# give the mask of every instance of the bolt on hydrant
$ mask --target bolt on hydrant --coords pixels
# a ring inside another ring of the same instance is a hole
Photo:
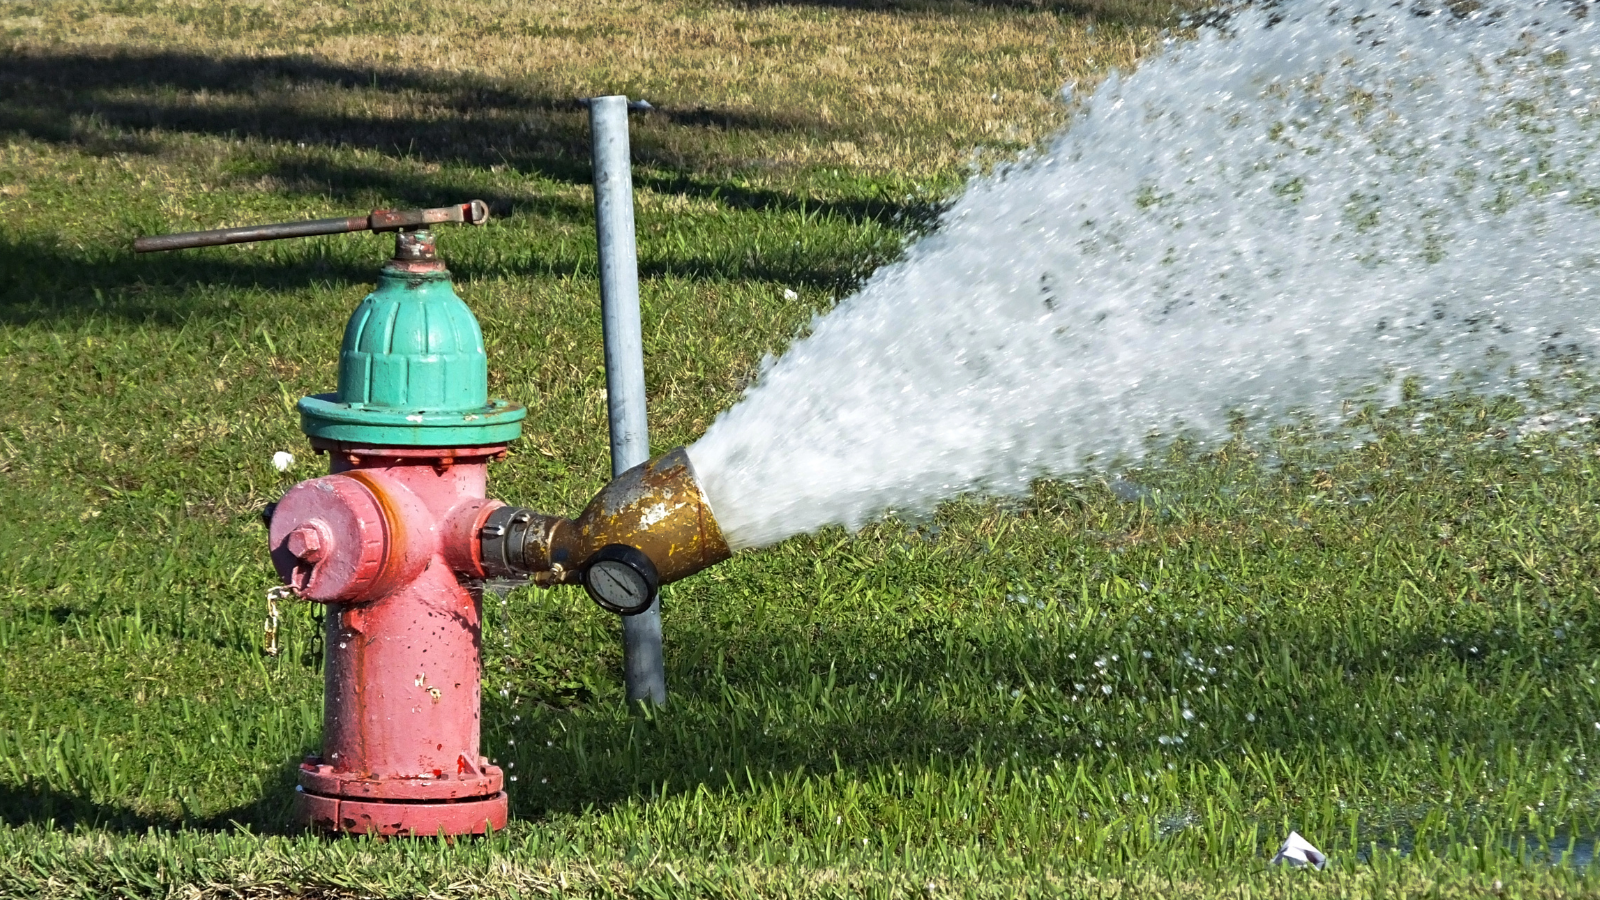
[[[396,253],[348,322],[339,355],[337,391],[300,399],[301,428],[316,449],[330,456],[330,474],[295,484],[268,513],[272,564],[293,596],[326,604],[324,721],[321,753],[304,760],[297,776],[296,817],[320,830],[385,835],[471,834],[504,827],[509,807],[502,771],[479,752],[482,590],[485,577],[523,577],[538,585],[581,584],[604,609],[626,615],[647,609],[661,586],[728,558],[730,552],[681,447],[617,476],[574,521],[487,499],[487,469],[520,435],[525,408],[487,395],[487,359],[478,321],[454,290],[427,226],[446,222],[483,224],[488,207],[478,201],[451,207],[144,238],[134,244],[140,252],[364,230],[396,232]]]

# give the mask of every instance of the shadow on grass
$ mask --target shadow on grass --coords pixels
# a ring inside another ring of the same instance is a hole
[[[162,141],[162,132],[264,140],[284,144],[373,151],[388,159],[514,170],[572,184],[590,183],[588,114],[579,97],[562,95],[534,81],[513,83],[483,78],[339,65],[303,57],[215,58],[195,54],[116,50],[67,51],[13,50],[0,57],[0,131],[73,147],[98,155],[129,153],[156,155],[179,152]],[[737,134],[795,133],[828,141],[833,130],[814,115],[658,104],[652,112],[634,114],[631,144],[636,165],[677,172],[723,169],[720,147]],[[460,202],[460,189],[436,181],[425,186],[411,178],[288,158],[242,164],[251,175],[312,183],[338,197],[376,189],[412,204]],[[802,199],[782,192],[745,192],[747,208],[773,209],[799,205]],[[839,205],[838,214],[878,217],[900,214],[891,204]],[[701,193],[696,180],[666,177],[650,185],[655,190]],[[558,213],[581,218],[590,213],[567,206]]]
[[[223,179],[262,190],[326,196],[353,206],[379,196],[384,203],[414,207],[441,206],[472,197],[486,199],[497,216],[527,216],[579,226],[592,222],[592,206],[529,182],[495,176],[504,169],[575,185],[590,183],[588,116],[576,97],[561,96],[539,84],[338,65],[301,57],[215,58],[181,52],[16,50],[0,55],[0,132],[48,142],[96,155],[138,154],[160,157],[182,167],[189,157],[222,155]],[[0,274],[0,320],[15,322],[96,314],[168,321],[207,311],[202,301],[171,296],[192,284],[291,288],[319,279],[369,283],[376,268],[327,257],[284,263],[184,254],[140,258],[103,246],[74,249],[31,238],[0,239],[8,264]],[[926,228],[937,216],[938,204],[882,187],[876,195],[818,201],[783,190],[741,185],[708,173],[740,134],[791,132],[827,139],[821,122],[793,114],[663,106],[635,117],[632,141],[640,188],[720,203],[730,209],[770,213],[801,212],[856,223],[875,221],[900,229]],[[834,286],[852,281],[851,265],[828,259],[761,260],[758,254],[718,258],[691,246],[687,255],[642,260],[644,276],[776,280],[791,284]],[[131,236],[169,230],[162,217],[134,208],[118,229]],[[190,147],[174,137],[184,135],[269,141],[273,146]],[[534,258],[500,274],[547,273],[549,260]],[[463,279],[480,274],[452,260]]]
[[[809,216],[834,217],[853,222],[872,221],[907,229],[915,233],[931,229],[949,202],[928,196],[905,195],[892,196],[888,188],[879,188],[875,196],[834,200],[800,197],[785,193],[681,173],[645,172],[635,173],[634,184],[660,194],[715,201],[730,209],[769,212],[800,212]]]
[[[213,254],[174,253],[140,257],[127,250],[82,251],[35,240],[0,237],[0,257],[7,261],[0,269],[0,323],[21,324],[38,321],[82,321],[99,317],[172,326],[195,317],[216,318],[239,313],[222,305],[226,298],[216,291],[194,288],[217,285],[295,290],[317,282],[348,284],[373,282],[378,263],[362,265],[351,260],[319,255],[285,261],[267,258],[229,259]]]
[[[166,131],[370,150],[389,156],[483,167],[501,165],[571,183],[589,183],[588,115],[576,96],[562,96],[537,83],[511,84],[487,79],[339,65],[303,57],[215,58],[194,53],[107,51],[13,50],[0,59],[0,129],[97,153],[158,153],[163,148],[149,132]],[[651,112],[648,119],[684,129],[760,132],[783,131],[821,132],[821,121],[782,114],[666,106]],[[677,142],[663,142],[660,128],[643,127],[633,138],[635,161],[672,167],[698,162]],[[358,96],[399,112],[388,115],[352,113],[342,103]]]
[[[142,813],[120,804],[98,803],[81,794],[66,793],[35,782],[21,785],[0,783],[0,825],[15,827],[53,822],[57,828],[71,829],[79,826],[124,834],[141,834],[151,830],[164,831],[188,830],[206,832],[232,832],[244,827],[256,833],[289,833],[296,830],[290,823],[295,784],[297,760],[287,760],[267,781],[267,788],[259,798],[210,816],[161,816]]]
[[[952,15],[992,10],[1046,11],[1087,22],[1129,27],[1166,27],[1178,24],[1183,14],[1217,4],[1192,0],[743,0],[743,4],[751,7],[774,6],[811,6],[858,11],[893,11],[938,13]]]
[[[82,323],[96,318],[174,326],[193,319],[210,320],[262,314],[260,299],[241,304],[230,292],[249,288],[292,292],[312,285],[371,286],[390,248],[385,237],[333,237],[330,241],[367,241],[347,248],[330,248],[284,254],[249,254],[233,248],[138,255],[129,249],[103,246],[74,247],[40,238],[0,236],[0,323]],[[855,254],[780,248],[773,252],[712,252],[699,248],[655,248],[641,247],[640,273],[643,278],[676,278],[712,282],[753,281],[843,291],[855,286],[865,271],[893,257],[893,246],[865,259]],[[547,276],[559,269],[570,270],[573,260],[545,257],[536,244],[517,248],[517,252],[481,260],[469,254],[456,256],[444,251],[459,292],[471,302],[471,282],[486,278]]]

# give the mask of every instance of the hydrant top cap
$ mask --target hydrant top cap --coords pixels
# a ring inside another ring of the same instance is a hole
[[[524,407],[487,397],[487,360],[480,327],[474,315],[455,293],[445,272],[415,273],[385,269],[376,290],[365,298],[348,321],[341,349],[337,393],[303,398],[299,403],[303,432],[312,437],[378,446],[467,446],[506,443],[520,436]]]

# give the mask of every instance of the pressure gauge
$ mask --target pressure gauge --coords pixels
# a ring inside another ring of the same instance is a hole
[[[622,544],[610,544],[597,551],[584,566],[583,584],[590,597],[605,610],[627,616],[644,612],[655,599],[660,585],[659,575],[654,564],[645,553],[634,547]]]

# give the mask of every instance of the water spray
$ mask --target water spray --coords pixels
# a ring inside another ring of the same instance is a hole
[[[916,515],[959,493],[1025,494],[1035,480],[1127,465],[1179,434],[1203,448],[1227,440],[1235,420],[1270,428],[1298,411],[1335,434],[1345,399],[1394,403],[1406,381],[1433,395],[1461,389],[1507,393],[1554,359],[1591,355],[1600,334],[1600,255],[1593,250],[1600,196],[1600,19],[1591,6],[1555,0],[1474,3],[1339,0],[1246,7],[1100,85],[1059,136],[991,175],[975,179],[901,261],[881,268],[763,371],[745,396],[688,449],[730,545],[743,550],[834,524],[854,529],[890,511]]]

